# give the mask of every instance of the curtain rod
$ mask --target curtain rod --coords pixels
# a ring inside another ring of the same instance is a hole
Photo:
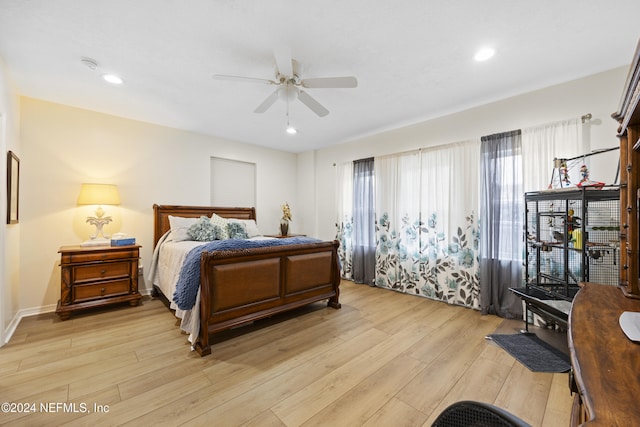
[[[569,161],[583,158],[602,153],[611,151],[618,150],[621,148],[619,147],[612,147],[614,148],[601,149],[597,149],[592,151],[592,152],[584,154],[569,158],[564,158],[560,159],[556,158],[554,159],[554,163],[556,160],[565,161]]]
[[[438,144],[434,146],[420,147],[421,148],[407,150],[399,153],[395,153],[383,155],[377,157],[394,156],[392,155],[406,154],[417,151],[417,152],[421,152],[423,150],[428,150],[442,147],[443,146],[447,146],[452,144],[469,142],[475,140],[471,139],[472,140],[459,141],[451,143]],[[615,148],[602,150],[596,150],[588,155],[577,156],[573,158],[567,159],[561,159],[564,160],[572,160],[580,158],[585,157],[607,151],[610,151],[615,149],[619,149],[619,147]],[[581,116],[582,123],[591,120],[594,116],[590,113]],[[337,163],[333,163],[334,168]]]

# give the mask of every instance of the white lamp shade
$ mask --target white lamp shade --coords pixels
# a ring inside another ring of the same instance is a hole
[[[81,190],[77,202],[78,205],[120,205],[120,200],[118,190],[116,185],[108,184],[100,184],[86,183],[82,185]]]

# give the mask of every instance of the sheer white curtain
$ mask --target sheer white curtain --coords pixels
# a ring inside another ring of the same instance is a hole
[[[431,217],[436,213],[438,220],[439,228],[448,235],[456,235],[458,226],[465,223],[470,215],[478,211],[480,148],[479,141],[467,141],[429,149],[422,149],[422,186],[421,190],[424,195],[421,206],[421,212]]]
[[[400,291],[418,293],[425,281],[420,272],[420,242],[419,238],[420,226],[420,181],[421,175],[419,150],[396,155],[376,157],[374,163],[376,182],[375,192],[376,204],[376,272],[375,285]]]
[[[338,250],[338,255],[340,259],[341,275],[344,279],[353,280],[352,257],[353,248],[352,244],[353,226],[353,162],[346,162],[336,166],[336,230],[336,240],[340,241],[340,246]]]
[[[382,157],[375,159],[377,228],[376,273],[375,284],[379,286],[466,306],[478,308],[478,235],[475,213],[478,209],[479,145],[477,141],[472,141]]]
[[[423,226],[421,235],[423,251],[427,254],[424,264],[427,280],[424,290],[425,294],[447,302],[477,308],[479,307],[478,247],[479,243],[478,227],[476,215],[479,209],[479,187],[480,147],[479,141],[468,141],[422,150],[422,162],[421,209]]]
[[[588,151],[589,147],[583,145],[583,125],[580,117],[568,120],[560,121],[522,129],[523,188],[524,192],[544,190],[548,188],[554,168],[553,159],[572,158]],[[571,164],[568,172],[572,182],[575,186],[581,180],[580,170],[583,161],[578,161]],[[557,188],[559,184],[559,171],[555,169],[553,188]]]

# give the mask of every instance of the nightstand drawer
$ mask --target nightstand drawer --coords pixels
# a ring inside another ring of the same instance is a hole
[[[130,283],[129,279],[82,285],[77,285],[73,287],[73,303],[99,298],[103,298],[126,294],[130,293]]]
[[[138,258],[139,254],[137,247],[130,249],[124,247],[117,250],[85,252],[71,252],[63,254],[61,261],[63,264],[80,263],[99,262],[107,260],[122,259]]]
[[[130,276],[130,263],[126,261],[122,262],[114,262],[91,265],[77,266],[73,268],[75,284],[83,282]]]

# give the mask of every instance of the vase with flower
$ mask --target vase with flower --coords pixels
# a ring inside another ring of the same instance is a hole
[[[281,205],[282,213],[282,217],[280,221],[280,233],[283,237],[288,235],[289,223],[292,219],[291,211],[289,206],[288,203],[284,203],[286,204]]]

